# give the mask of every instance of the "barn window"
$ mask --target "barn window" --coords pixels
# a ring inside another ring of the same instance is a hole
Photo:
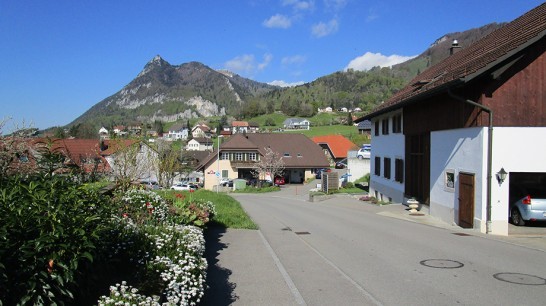
[[[380,176],[381,170],[381,158],[376,156],[374,160],[374,173],[376,176]]]
[[[403,183],[404,177],[404,161],[401,159],[397,159],[399,158],[395,159],[395,181],[401,183]]]
[[[382,120],[382,134],[384,135],[388,135],[389,133],[389,118],[387,118]]]

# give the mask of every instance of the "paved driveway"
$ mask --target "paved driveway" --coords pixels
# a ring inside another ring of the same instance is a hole
[[[543,305],[546,297],[546,252],[488,238],[469,230],[439,228],[382,216],[380,208],[347,198],[339,198],[317,203],[307,202],[306,186],[299,186],[299,190],[293,186],[278,193],[255,195],[235,195],[252,218],[260,227],[266,247],[271,249],[270,260],[276,263],[277,272],[271,272],[272,280],[284,279],[286,292],[290,292],[293,299],[291,304],[324,305],[508,305],[514,304]],[[267,298],[253,304],[268,305]],[[240,301],[253,301],[243,297]],[[239,292],[245,292],[242,285]]]

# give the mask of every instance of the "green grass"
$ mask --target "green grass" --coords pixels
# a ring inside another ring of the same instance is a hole
[[[212,219],[210,225],[218,225],[226,228],[245,229],[258,229],[258,227],[250,218],[243,209],[238,201],[237,201],[230,196],[224,193],[217,193],[212,191],[201,189],[191,194],[194,199],[200,199],[212,202],[215,206],[216,214]],[[159,192],[167,198],[173,198],[175,193],[181,193],[188,197],[190,197],[190,192],[170,191]]]
[[[280,188],[275,186],[271,186],[267,187],[259,188],[249,186],[244,189],[236,190],[232,192],[237,193],[265,193],[269,192],[280,191]]]

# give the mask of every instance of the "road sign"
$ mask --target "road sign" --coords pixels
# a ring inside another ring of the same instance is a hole
[[[218,172],[216,172],[216,176],[219,177],[220,177],[220,173]]]

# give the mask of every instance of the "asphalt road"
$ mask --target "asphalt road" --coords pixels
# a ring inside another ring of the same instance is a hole
[[[372,205],[360,205],[354,201],[339,200],[315,203],[307,202],[303,192],[298,194],[293,191],[258,195],[235,195],[238,201],[257,224],[277,263],[278,270],[292,294],[291,304],[310,305],[529,305],[546,305],[546,252],[519,246],[466,232],[454,231],[390,218],[376,214],[377,210]]]

